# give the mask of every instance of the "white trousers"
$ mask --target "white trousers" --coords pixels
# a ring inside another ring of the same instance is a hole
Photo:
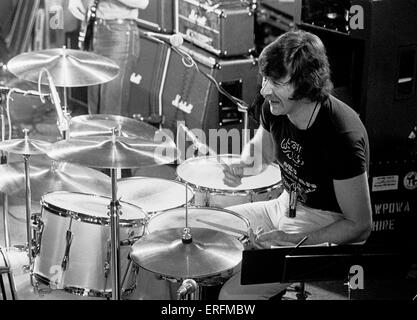
[[[252,229],[255,230],[261,226],[264,232],[277,229],[289,233],[297,233],[312,232],[342,219],[342,215],[339,213],[310,208],[300,204],[297,205],[296,218],[288,218],[289,198],[288,192],[284,191],[278,199],[260,202],[256,202],[234,206],[226,208],[246,217],[249,221]],[[285,283],[277,283],[246,285],[240,285],[241,272],[238,272],[225,283],[220,292],[219,300],[266,300],[276,295],[291,284]],[[262,267],[260,264],[258,272],[262,272]]]

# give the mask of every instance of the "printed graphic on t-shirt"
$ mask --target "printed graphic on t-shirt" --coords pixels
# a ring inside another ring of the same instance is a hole
[[[287,138],[282,139],[280,145],[283,156],[279,163],[281,167],[281,173],[283,177],[283,182],[285,190],[292,190],[296,184],[297,185],[299,201],[306,203],[307,199],[307,193],[313,192],[317,189],[317,185],[309,182],[304,180],[306,179],[300,174],[305,163],[302,154],[302,147],[299,143],[288,137]]]

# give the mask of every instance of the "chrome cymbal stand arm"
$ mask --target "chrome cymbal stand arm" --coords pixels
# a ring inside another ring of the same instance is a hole
[[[10,236],[9,232],[8,211],[8,195],[5,193],[3,193],[3,227],[4,233],[5,247],[8,248],[10,247]],[[2,141],[5,141],[5,120],[4,111],[3,107],[0,106],[1,110],[1,133]],[[1,164],[7,164],[8,158],[7,160],[7,156],[5,152],[1,151]]]
[[[119,202],[117,198],[117,170],[113,168],[111,169],[112,191],[112,200],[110,206],[111,235],[111,262],[112,284],[112,300],[120,300],[120,278],[119,274],[120,242],[119,217],[119,211],[120,207]]]
[[[26,194],[26,224],[27,242],[28,258],[29,264],[26,269],[30,274],[30,282],[33,288],[35,286],[34,281],[32,273],[33,262],[32,247],[32,242],[31,233],[32,229],[31,220],[31,195],[30,176],[29,161],[30,155],[23,155],[24,161],[25,172]],[[25,133],[25,134],[27,138],[27,133]]]

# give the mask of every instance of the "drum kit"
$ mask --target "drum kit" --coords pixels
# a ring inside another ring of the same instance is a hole
[[[248,220],[231,211],[224,209],[227,205],[274,198],[280,184],[279,168],[271,166],[264,172],[264,176],[243,181],[243,189],[229,188],[221,184],[222,164],[217,157],[197,157],[186,161],[177,167],[178,182],[160,178],[137,177],[117,179],[117,169],[145,168],[171,163],[178,159],[179,151],[170,136],[159,139],[161,130],[139,120],[113,115],[83,115],[70,118],[66,113],[67,127],[63,140],[51,143],[30,138],[26,129],[23,139],[13,139],[0,142],[0,151],[22,155],[24,161],[0,165],[0,193],[24,196],[26,201],[26,227],[28,267],[32,286],[36,289],[40,282],[52,289],[61,290],[77,295],[103,297],[118,300],[127,295],[126,280],[134,268],[142,268],[166,279],[172,279],[185,285],[178,297],[182,299],[199,290],[198,285],[189,287],[189,283],[204,285],[227,279],[239,263],[244,246],[241,240],[246,236],[250,225]],[[117,77],[118,67],[112,61],[93,53],[62,48],[25,53],[10,60],[7,68],[18,78],[34,82],[41,81],[40,73],[45,69],[58,87],[90,86],[107,82]],[[31,209],[32,198],[41,202],[41,213],[34,213]],[[96,169],[111,170],[109,177]],[[223,201],[230,198],[240,199],[237,202]],[[224,222],[229,221],[233,227],[227,227]],[[225,155],[223,161],[234,157]]]

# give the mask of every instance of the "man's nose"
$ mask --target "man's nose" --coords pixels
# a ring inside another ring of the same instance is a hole
[[[271,81],[265,80],[262,86],[261,91],[260,90],[261,95],[266,96],[272,93],[271,86],[270,87],[270,82]]]

